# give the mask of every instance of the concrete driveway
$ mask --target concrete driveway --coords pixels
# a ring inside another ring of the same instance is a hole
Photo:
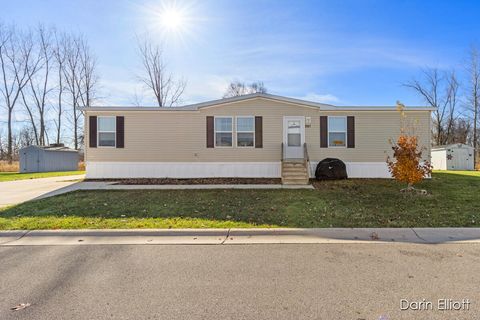
[[[79,182],[80,179],[84,179],[84,175],[73,175],[69,176],[65,176],[46,178],[32,179],[12,181],[4,182],[0,182],[0,207],[14,205],[40,197],[63,188],[71,186]]]

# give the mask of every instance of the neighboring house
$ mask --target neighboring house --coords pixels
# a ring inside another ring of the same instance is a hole
[[[327,157],[339,158],[346,163],[349,177],[360,178],[385,178],[390,177],[385,160],[391,149],[389,139],[397,137],[400,131],[400,114],[395,107],[341,107],[266,94],[252,94],[243,96],[218,100],[181,107],[162,108],[154,107],[95,107],[85,108],[85,129],[87,178],[134,178],[138,177],[159,178],[163,177],[180,178],[215,177],[261,177],[284,178],[284,183],[305,183],[309,176],[313,176],[317,163]],[[429,149],[424,154],[426,159],[430,159],[430,107],[406,108],[407,117],[416,121],[416,131],[422,145]]]
[[[448,145],[436,147],[431,150],[431,156],[433,169],[438,170],[474,170],[474,148],[470,146],[463,144],[452,144]]]

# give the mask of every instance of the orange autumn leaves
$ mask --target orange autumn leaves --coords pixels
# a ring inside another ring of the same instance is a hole
[[[397,107],[401,114],[402,122],[401,129],[401,133],[396,142],[392,143],[393,155],[393,159],[389,156],[387,159],[387,164],[390,172],[395,179],[400,182],[407,183],[409,189],[413,188],[413,185],[422,181],[425,177],[430,175],[432,170],[431,164],[427,161],[422,161],[422,149],[419,145],[417,136],[412,134],[408,134],[404,124],[405,117],[404,107],[401,103],[397,103],[398,107]]]

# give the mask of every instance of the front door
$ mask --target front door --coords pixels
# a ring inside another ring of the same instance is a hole
[[[285,116],[284,119],[283,129],[284,133],[284,158],[289,159],[303,159],[303,145],[305,141],[305,118],[302,116]]]

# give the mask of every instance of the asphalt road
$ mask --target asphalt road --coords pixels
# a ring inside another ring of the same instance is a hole
[[[454,244],[428,245],[397,243],[393,244],[364,244],[242,245],[230,246],[208,245],[113,245],[69,246],[30,246],[0,247],[0,319],[261,319],[478,319],[480,312],[480,244]],[[458,299],[470,299],[469,311],[438,311],[436,304],[439,298]],[[434,310],[414,311],[400,311],[400,299],[434,301]],[[21,303],[31,303],[29,307],[15,312],[9,309]]]

